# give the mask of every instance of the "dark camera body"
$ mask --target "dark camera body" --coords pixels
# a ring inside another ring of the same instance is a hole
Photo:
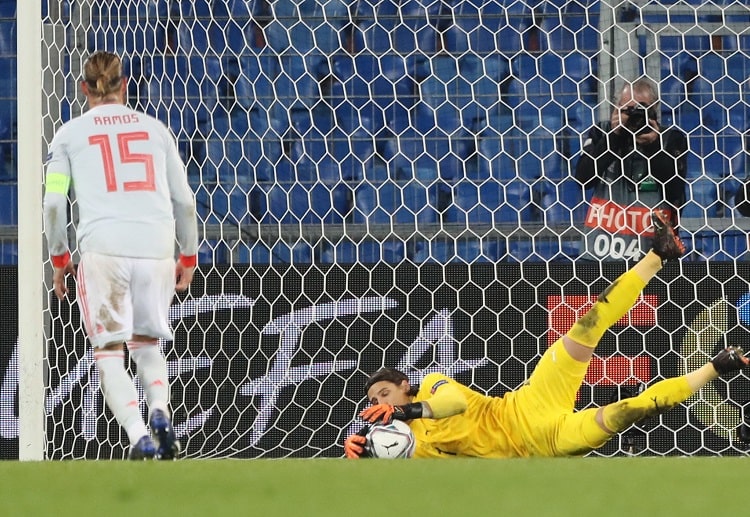
[[[631,106],[623,110],[623,111],[628,117],[625,127],[634,134],[641,134],[650,132],[653,130],[648,122],[649,118],[649,114],[646,108],[635,106]]]

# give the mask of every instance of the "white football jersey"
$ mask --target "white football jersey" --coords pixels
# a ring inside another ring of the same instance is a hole
[[[164,124],[152,117],[120,104],[103,104],[64,124],[52,139],[46,164],[47,188],[45,195],[45,223],[50,255],[62,255],[68,250],[65,209],[68,186],[72,182],[79,211],[77,233],[80,252],[92,251],[108,255],[144,258],[166,258],[175,256],[175,237],[183,255],[190,256],[197,253],[197,224],[194,195],[188,184],[184,165],[179,155],[174,138]]]

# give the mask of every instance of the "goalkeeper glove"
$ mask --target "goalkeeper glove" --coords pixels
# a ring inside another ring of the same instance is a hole
[[[348,459],[358,459],[368,457],[368,455],[364,448],[366,441],[366,436],[369,431],[369,426],[366,426],[356,433],[348,437],[345,441],[344,446],[345,454]]]
[[[423,407],[420,402],[408,404],[396,406],[388,404],[376,404],[364,410],[360,413],[360,417],[369,422],[374,423],[380,420],[385,424],[390,423],[393,419],[405,421],[423,417]]]

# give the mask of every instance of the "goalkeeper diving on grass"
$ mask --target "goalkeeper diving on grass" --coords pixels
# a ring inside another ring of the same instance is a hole
[[[359,414],[366,421],[372,423],[396,419],[408,422],[417,442],[414,457],[472,457],[501,458],[538,456],[551,457],[581,455],[601,447],[616,435],[642,419],[660,414],[683,402],[704,386],[721,375],[739,371],[750,363],[740,347],[730,346],[719,352],[709,363],[686,375],[657,382],[638,395],[601,407],[575,411],[576,396],[585,376],[596,346],[606,331],[630,310],[646,285],[661,269],[664,261],[677,259],[685,253],[685,247],[673,228],[666,213],[653,211],[654,238],[651,251],[607,288],[588,312],[577,321],[567,333],[546,350],[529,379],[518,389],[499,397],[485,396],[441,374],[428,374],[419,388],[411,386],[405,374],[392,368],[381,368],[368,379],[365,389],[370,406]],[[347,458],[358,458],[363,455],[366,437],[359,433],[348,437],[344,443]]]

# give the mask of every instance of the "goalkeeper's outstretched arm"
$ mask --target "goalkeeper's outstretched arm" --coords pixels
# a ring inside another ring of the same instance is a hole
[[[382,421],[387,423],[394,419],[407,421],[419,418],[441,419],[450,417],[465,412],[468,406],[465,395],[454,385],[447,382],[437,382],[431,391],[433,395],[422,401],[410,402],[403,404],[394,403],[388,400],[380,401],[361,412],[360,416],[368,422]]]

